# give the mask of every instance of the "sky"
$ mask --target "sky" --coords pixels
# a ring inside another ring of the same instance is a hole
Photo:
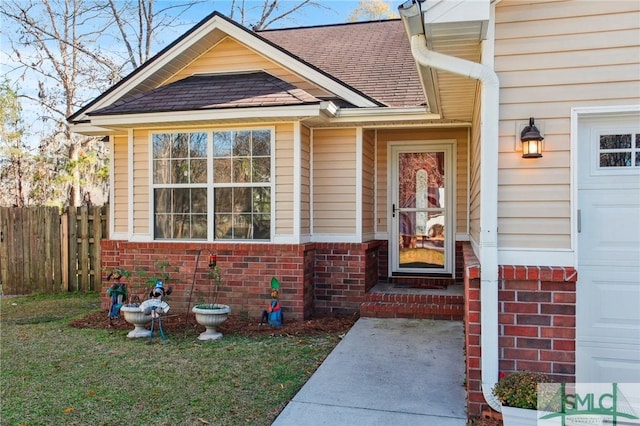
[[[352,12],[358,7],[360,0],[315,0],[323,6],[305,8],[298,12],[291,18],[282,19],[268,28],[282,28],[338,24],[347,22]],[[196,6],[183,15],[185,24],[175,28],[172,37],[162,38],[166,45],[172,41],[208,15],[216,11],[229,16],[232,1],[210,1],[206,1]],[[254,14],[260,9],[265,0],[245,0],[249,10],[254,8]],[[181,0],[159,0],[157,8],[170,4],[180,4]],[[404,0],[387,0],[386,2],[394,12],[397,7]],[[280,0],[283,10],[289,9],[288,5],[299,3],[294,0]],[[237,13],[233,20],[238,20]]]
[[[293,27],[338,24],[347,22],[350,15],[359,5],[360,0],[315,0],[323,7],[306,7],[292,17],[281,20],[268,28],[284,28]],[[205,1],[201,4],[195,6],[181,17],[185,24],[172,29],[171,35],[163,36],[160,49],[172,41],[215,10],[229,17],[232,1]],[[257,14],[265,0],[246,0],[247,10],[252,10]],[[169,5],[184,3],[184,1],[176,0],[161,0],[156,2],[156,10]],[[280,0],[282,10],[286,10],[299,1],[293,0]],[[390,0],[386,2],[394,10],[403,0]],[[237,13],[233,20],[238,20]]]
[[[295,19],[283,21],[277,27],[283,27],[306,26],[333,24],[346,22],[349,16],[354,9],[358,7],[359,0],[317,0],[327,9],[313,8],[309,8],[297,14]],[[215,10],[227,15],[230,9],[231,1],[212,1],[200,5],[192,12],[189,15],[194,17],[194,23],[198,21],[197,17],[203,18]],[[247,4],[253,3],[258,6],[262,4],[263,0],[248,0]],[[285,0],[281,2],[284,5],[298,3],[295,1]],[[389,2],[389,4],[394,6],[394,1]],[[167,1],[160,3],[171,3]]]

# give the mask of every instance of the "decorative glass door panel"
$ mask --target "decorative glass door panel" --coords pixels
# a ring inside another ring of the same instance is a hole
[[[449,197],[447,175],[448,150],[427,150],[420,152],[396,149],[395,156],[394,191],[393,195],[392,220],[395,233],[393,240],[396,244],[394,251],[393,272],[425,273],[450,272],[449,246],[451,233],[449,229],[448,210]]]

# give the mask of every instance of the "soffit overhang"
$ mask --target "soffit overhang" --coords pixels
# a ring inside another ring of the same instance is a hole
[[[427,0],[421,5],[425,34],[428,49],[447,55],[475,62],[481,62],[482,43],[485,38],[490,15],[490,5],[489,0]],[[477,81],[433,68],[417,65],[427,99],[432,108],[432,112],[440,114],[442,120],[451,120],[469,123],[472,119],[477,90]]]

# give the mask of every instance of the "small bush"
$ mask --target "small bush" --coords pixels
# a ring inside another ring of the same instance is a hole
[[[538,383],[550,383],[550,378],[544,374],[526,371],[512,373],[500,380],[493,389],[493,393],[500,401],[503,405],[512,407],[528,409],[537,409],[537,387]]]

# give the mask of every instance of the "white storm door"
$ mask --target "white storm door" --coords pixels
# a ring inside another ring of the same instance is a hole
[[[609,383],[640,382],[640,116],[636,113],[624,116],[578,119],[578,270],[576,324],[576,378],[578,382],[598,382]]]
[[[451,273],[453,264],[452,253],[453,241],[451,204],[453,189],[451,159],[452,147],[448,145],[391,145],[392,176],[391,231],[390,244],[392,273],[399,274],[405,273],[414,274]]]

